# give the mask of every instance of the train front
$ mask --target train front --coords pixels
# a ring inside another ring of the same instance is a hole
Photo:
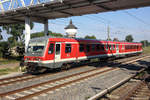
[[[43,39],[41,38],[39,39],[31,39],[27,48],[27,52],[25,53],[24,60],[24,64],[25,62],[27,72],[33,73],[37,73],[42,72],[46,70],[46,67],[45,69],[41,62],[44,60],[44,55],[46,48],[46,44],[47,46],[48,39],[43,38]]]

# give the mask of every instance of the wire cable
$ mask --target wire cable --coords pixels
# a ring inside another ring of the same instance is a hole
[[[127,11],[124,11],[124,13],[125,13],[132,17],[138,21],[146,25],[150,26],[150,24],[146,22],[138,17],[132,14]]]

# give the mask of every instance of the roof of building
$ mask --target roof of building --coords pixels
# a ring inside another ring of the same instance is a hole
[[[67,29],[77,29],[77,28],[74,24],[73,26],[72,20],[70,20],[70,24],[64,28]]]

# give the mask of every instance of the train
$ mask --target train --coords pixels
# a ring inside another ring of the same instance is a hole
[[[142,44],[140,43],[123,42],[117,41],[107,41],[92,39],[71,38],[69,38],[43,37],[41,38],[39,38],[31,39],[28,46],[27,51],[25,54],[24,58],[24,62],[27,67],[27,71],[29,72],[33,72],[37,71],[42,72],[48,69],[67,68],[69,68],[71,64],[83,62],[88,61],[95,58],[102,59],[104,59],[114,57],[121,57],[130,55],[134,55],[141,54],[143,50],[142,49]]]

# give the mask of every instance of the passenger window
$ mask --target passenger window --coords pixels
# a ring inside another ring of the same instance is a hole
[[[118,44],[116,44],[116,48],[118,51],[119,47]]]
[[[54,44],[52,42],[49,47],[49,49],[48,54],[52,54],[54,51]]]
[[[80,44],[79,47],[80,45],[79,50],[80,52],[84,52],[84,44]]]
[[[100,48],[103,52],[105,49],[104,50],[104,45],[102,44],[101,43]]]
[[[92,44],[92,51],[95,51],[95,44]]]
[[[110,43],[109,45],[108,45],[110,50],[112,50],[112,47]]]
[[[56,55],[60,54],[60,44],[56,44]]]
[[[112,47],[113,45],[113,50],[115,50],[115,45],[113,43]]]
[[[125,49],[123,43],[122,46],[123,51]]]
[[[106,44],[105,47],[106,50],[108,50],[108,44]]]
[[[97,44],[96,47],[96,51],[100,51],[100,44]]]
[[[89,52],[90,52],[90,45],[88,43],[86,46],[86,51]]]
[[[65,49],[65,53],[70,53],[71,51],[71,44],[66,44]]]

